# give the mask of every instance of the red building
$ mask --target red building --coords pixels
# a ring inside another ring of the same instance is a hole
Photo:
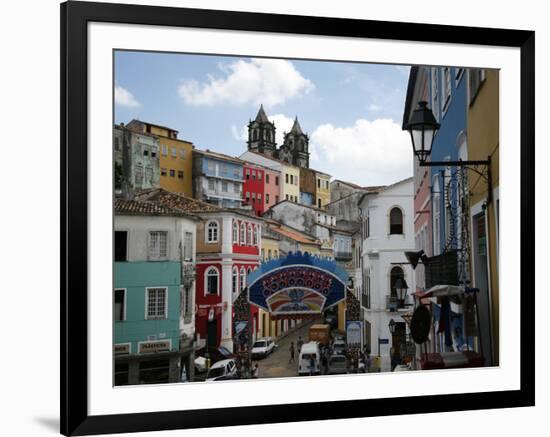
[[[197,311],[195,321],[196,332],[200,341],[204,340],[211,347],[222,345],[233,351],[233,303],[246,283],[246,277],[260,264],[261,242],[261,220],[236,210],[226,209],[219,209],[215,211],[197,212],[204,220],[197,227],[196,307]],[[258,310],[252,306],[253,336],[258,332]]]
[[[263,167],[250,163],[246,163],[243,167],[243,177],[244,181],[243,188],[243,205],[252,205],[252,208],[257,216],[261,216],[265,210],[265,170]]]

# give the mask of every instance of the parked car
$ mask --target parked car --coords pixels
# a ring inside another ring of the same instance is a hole
[[[318,342],[308,342],[303,345],[300,351],[299,358],[298,374],[301,375],[320,374],[320,348]],[[311,367],[311,361],[313,358],[313,370]]]
[[[236,363],[234,359],[228,359],[226,360],[218,361],[209,369],[205,381],[214,381],[222,379],[227,379],[237,374],[237,367]]]
[[[264,357],[268,355],[273,352],[276,347],[275,343],[271,337],[259,338],[253,345],[252,348],[252,358],[257,358]]]
[[[346,356],[337,354],[331,356],[328,361],[328,374],[346,374],[349,372],[348,367],[348,361]]]
[[[207,371],[207,358],[210,358],[210,366],[219,361],[227,359],[235,358],[235,355],[228,349],[222,346],[215,348],[208,348],[204,347],[200,349],[195,352],[195,368],[197,372],[201,373]]]

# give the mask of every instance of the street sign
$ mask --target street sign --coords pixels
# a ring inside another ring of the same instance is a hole
[[[385,338],[379,338],[379,344],[389,344],[389,339]]]

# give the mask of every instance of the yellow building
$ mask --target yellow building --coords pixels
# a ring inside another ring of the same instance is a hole
[[[330,182],[331,176],[325,173],[320,172],[315,169],[316,177],[316,188],[315,195],[316,193],[315,205],[319,208],[325,208],[325,206],[331,202],[330,187]]]
[[[470,195],[472,278],[474,286],[482,293],[487,292],[489,297],[488,301],[491,317],[491,331],[492,361],[489,365],[499,365],[499,282],[498,265],[499,199],[499,71],[486,69],[468,69],[468,105],[467,142],[468,160],[485,160],[490,158],[491,188],[489,193],[487,182],[472,172],[469,172]],[[484,355],[489,356],[488,352],[484,350]]]
[[[281,161],[282,165],[281,175],[282,179],[281,190],[281,200],[288,200],[299,203],[300,199],[300,171],[299,167],[293,166],[288,164]]]
[[[170,128],[134,119],[128,124],[128,128],[136,131],[148,133],[159,137],[159,147],[160,187],[171,192],[183,194],[192,198],[192,154],[193,146],[191,142],[185,141],[177,138],[179,132]]]

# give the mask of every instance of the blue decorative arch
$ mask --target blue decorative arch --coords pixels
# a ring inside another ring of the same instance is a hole
[[[346,271],[337,265],[335,261],[320,258],[307,253],[297,252],[290,253],[286,256],[263,263],[253,272],[247,278],[249,302],[277,317],[308,317],[320,314],[326,309],[346,299],[346,287],[348,279],[348,275]]]

